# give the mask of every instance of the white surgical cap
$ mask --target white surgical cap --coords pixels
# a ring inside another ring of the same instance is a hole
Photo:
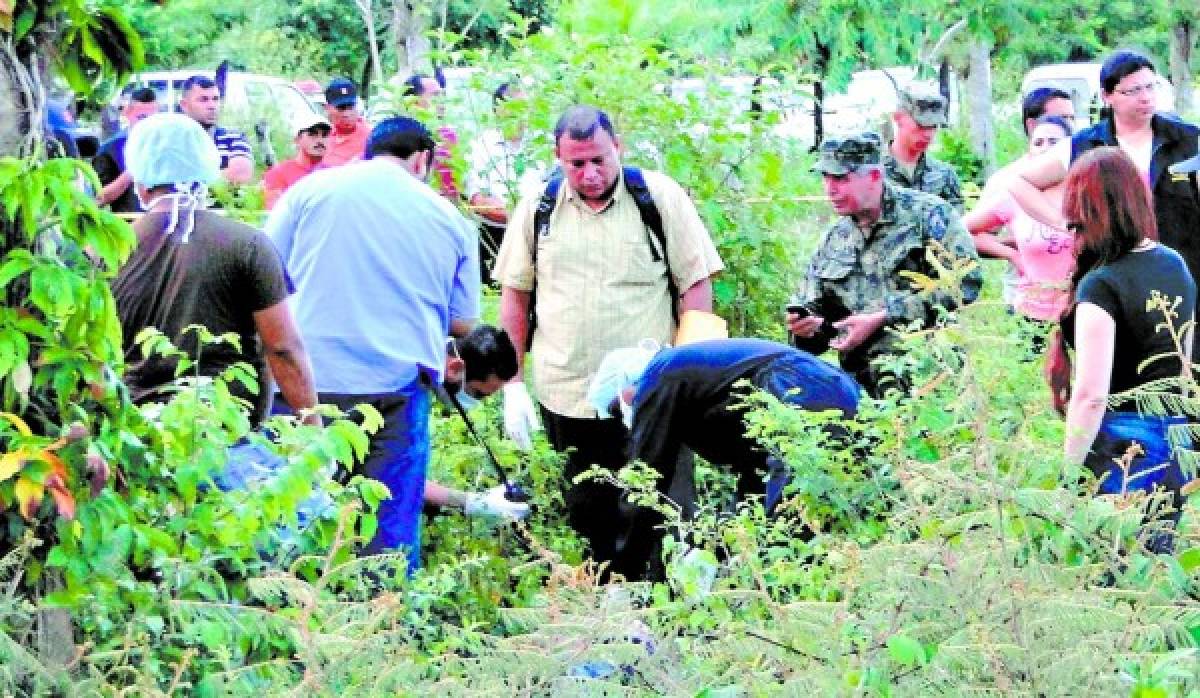
[[[212,138],[196,121],[187,115],[175,113],[163,113],[150,116],[136,124],[131,130],[125,148],[125,165],[133,181],[147,188],[169,185],[209,184],[220,176],[220,158]]]
[[[637,384],[652,359],[663,347],[656,340],[644,339],[636,347],[613,350],[604,357],[588,389],[587,400],[603,417],[608,416],[610,407],[624,389]]]

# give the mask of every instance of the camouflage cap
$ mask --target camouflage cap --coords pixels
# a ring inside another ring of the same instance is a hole
[[[864,132],[840,138],[828,138],[823,141],[820,151],[820,155],[812,170],[823,174],[839,176],[852,172],[865,165],[879,165],[881,161],[882,140],[878,133]]]
[[[909,114],[918,125],[925,127],[942,127],[948,125],[947,110],[947,101],[934,84],[925,82],[912,82],[898,89],[899,109]]]

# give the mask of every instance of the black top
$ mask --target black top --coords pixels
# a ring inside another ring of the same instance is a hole
[[[92,162],[93,167],[102,185],[106,186],[116,180],[125,171],[124,152],[127,137],[127,133],[123,131],[103,144]],[[111,202],[111,210],[116,213],[136,213],[142,211],[134,187],[131,183],[120,196]]]
[[[1181,298],[1174,322],[1177,328],[1193,317],[1196,300],[1196,285],[1179,253],[1160,245],[1147,250],[1130,252],[1117,260],[1087,273],[1080,282],[1075,296],[1078,303],[1091,303],[1102,308],[1114,321],[1116,326],[1110,395],[1130,390],[1155,380],[1180,376],[1182,368],[1173,340],[1166,329],[1157,327],[1166,320],[1160,311],[1147,311],[1147,302],[1156,290],[1171,299]],[[1119,411],[1137,411],[1134,400],[1127,400],[1114,408]],[[1073,313],[1066,321],[1067,337],[1073,341],[1074,317]],[[1146,360],[1164,354],[1169,356],[1155,360],[1138,370]]]
[[[269,396],[263,381],[266,375],[253,314],[282,302],[290,291],[278,253],[262,232],[206,211],[199,211],[189,241],[184,244],[181,233],[163,234],[168,214],[148,213],[134,224],[138,245],[112,285],[122,329],[126,364],[126,380],[136,402],[163,400],[168,396],[160,389],[175,380],[175,361],[156,356],[144,360],[133,340],[145,327],[156,327],[193,359],[198,355],[195,332],[183,333],[187,326],[198,323],[218,335],[233,331],[240,339],[240,351],[226,343],[204,346],[200,359],[200,375],[214,376],[235,362],[244,361],[253,367],[260,385],[257,395],[231,383],[231,392],[255,405],[251,420],[256,425],[264,416]]]
[[[650,362],[639,381],[633,403],[634,420],[629,443],[629,456],[653,467],[674,463],[681,445],[686,445],[713,464],[736,464],[758,448],[755,441],[747,437],[742,410],[735,406],[750,389],[737,390],[734,384],[743,379],[791,404],[818,409],[839,409],[852,414],[857,404],[858,387],[842,370],[812,355],[783,344],[757,339],[725,339],[700,342],[663,350]],[[785,375],[779,381],[766,374],[781,359],[789,364],[778,372]]]
[[[1193,178],[1187,175],[1174,175],[1167,170],[1168,166],[1196,155],[1200,128],[1171,115],[1159,113],[1152,118],[1153,148],[1149,175],[1158,229],[1158,241],[1180,253],[1193,277],[1200,275],[1200,196]],[[1072,138],[1072,162],[1085,152],[1101,146],[1118,146],[1113,122],[1110,117],[1076,133]],[[1200,332],[1194,334],[1194,347],[1200,350]]]

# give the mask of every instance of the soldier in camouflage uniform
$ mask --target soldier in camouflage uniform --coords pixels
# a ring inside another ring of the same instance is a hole
[[[899,186],[924,192],[941,198],[962,214],[964,201],[958,176],[951,166],[927,155],[927,151],[938,129],[947,125],[947,102],[934,86],[922,83],[911,83],[903,88],[898,88],[899,107],[892,117],[895,136],[883,161],[888,180]]]
[[[923,328],[931,327],[938,319],[937,305],[953,311],[958,303],[955,295],[940,289],[929,293],[918,292],[900,272],[911,271],[933,278],[939,275],[926,256],[929,242],[936,241],[955,256],[977,260],[973,242],[956,212],[939,198],[893,185],[885,179],[881,164],[882,141],[876,133],[865,133],[847,138],[826,140],[814,170],[822,173],[825,191],[839,218],[822,238],[793,304],[803,306],[802,312],[788,312],[787,320],[795,347],[818,354],[831,347],[839,351],[841,364],[871,396],[880,396],[892,376],[871,363],[874,358],[898,352],[896,337],[889,329],[903,329],[914,323]],[[983,276],[977,267],[962,280],[961,298],[969,304],[979,295]]]

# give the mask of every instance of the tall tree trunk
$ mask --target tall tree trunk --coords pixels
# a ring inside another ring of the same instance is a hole
[[[1171,27],[1170,36],[1170,53],[1169,68],[1170,78],[1175,90],[1175,111],[1180,114],[1190,113],[1193,103],[1193,89],[1191,77],[1191,58],[1196,42],[1196,26],[1186,18],[1180,18],[1178,22]]]
[[[995,135],[992,113],[992,93],[990,55],[991,43],[983,38],[972,38],[968,50],[968,73],[966,81],[967,96],[967,114],[970,137],[973,149],[983,162],[983,175],[989,176],[996,170]]]
[[[392,29],[394,44],[396,48],[398,74],[406,76],[416,72],[426,71],[430,69],[429,55],[430,51],[430,43],[426,33],[429,27],[430,7],[418,0],[395,0]]]
[[[36,115],[40,113],[42,106],[40,90],[35,87],[30,69],[14,51],[11,44],[6,43],[0,49],[0,156],[24,156],[30,153],[32,143],[31,138]]]

